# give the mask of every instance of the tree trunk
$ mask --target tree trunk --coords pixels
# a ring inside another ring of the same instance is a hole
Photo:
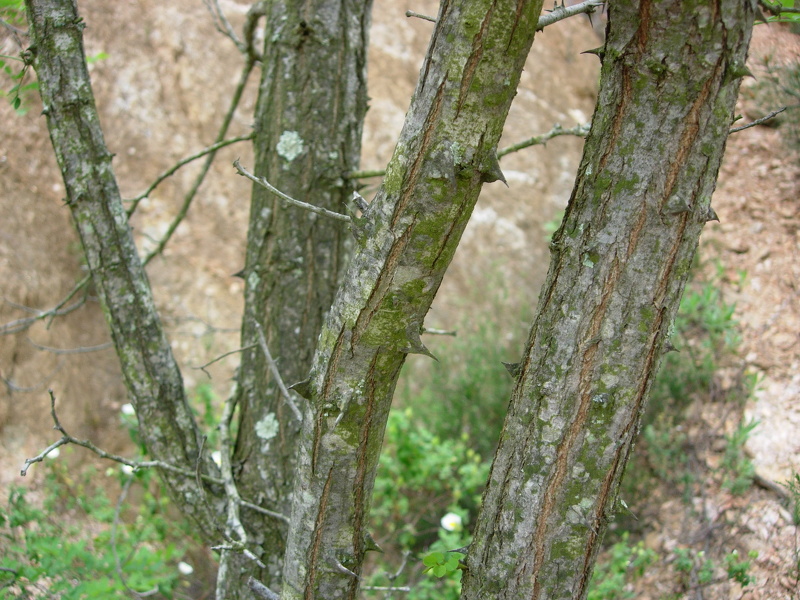
[[[370,498],[386,421],[399,371],[408,353],[428,353],[420,339],[423,321],[472,211],[483,183],[501,178],[495,149],[529,49],[542,4],[541,0],[444,0],[406,121],[379,194],[354,227],[357,249],[321,334],[305,393],[310,401],[303,405],[304,415],[292,501],[292,514],[284,566],[283,598],[355,599],[363,560]]]
[[[345,264],[347,227],[340,221],[326,219],[294,207],[288,207],[259,185],[253,188],[245,270],[245,303],[241,347],[246,347],[238,375],[239,432],[233,462],[239,492],[268,509],[290,515],[290,496],[300,424],[284,401],[271,375],[259,344],[258,322],[287,385],[306,378],[325,314],[330,307]],[[255,118],[255,173],[294,198],[338,212],[344,212],[355,188],[347,173],[358,170],[363,122],[367,104],[366,59],[371,0],[312,0],[304,3],[267,2],[261,84]],[[266,572],[257,571],[255,563],[242,555],[231,556],[223,598],[251,597],[250,590],[241,591],[251,574],[274,589],[279,589],[287,525],[277,520],[246,509],[241,515],[254,551],[268,565]]]
[[[633,445],[648,392],[675,315],[704,224],[713,216],[710,204],[744,66],[754,15],[754,1],[726,0],[700,4],[678,0],[618,0],[610,4],[610,22],[604,51],[600,94],[579,174],[562,226],[553,238],[551,264],[524,356],[468,557],[462,599],[584,599],[599,545],[614,508],[618,486]]]
[[[51,139],[67,192],[66,202],[77,226],[86,258],[118,355],[123,376],[138,418],[140,436],[154,458],[179,469],[161,469],[161,475],[174,501],[195,524],[198,532],[207,540],[215,540],[219,507],[206,487],[198,491],[195,472],[218,473],[213,462],[200,455],[200,434],[185,396],[183,381],[156,311],[148,279],[135,246],[112,167],[112,155],[107,149],[100,126],[85,60],[82,38],[83,23],[74,0],[26,0],[32,43],[30,47]]]

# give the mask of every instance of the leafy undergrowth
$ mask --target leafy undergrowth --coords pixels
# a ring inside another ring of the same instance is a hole
[[[699,598],[768,597],[776,587],[759,574],[765,562],[796,565],[778,584],[797,596],[797,528],[772,492],[754,486],[755,471],[744,447],[749,434],[760,424],[743,420],[743,408],[758,382],[756,376],[745,370],[739,351],[741,340],[732,305],[724,302],[720,290],[721,268],[707,265],[697,272],[712,272],[706,279],[698,279],[687,288],[670,342],[679,351],[667,354],[653,389],[650,408],[643,421],[642,433],[621,490],[617,513],[596,568],[588,598],[593,600]],[[485,416],[503,412],[510,384],[495,354],[496,338],[489,327],[475,331],[437,353],[443,368],[413,374],[414,383],[391,416],[375,489],[373,531],[384,552],[370,563],[364,594],[368,598],[399,594],[412,600],[456,600],[460,586],[461,564],[459,550],[468,544],[499,423],[488,417],[482,425],[475,401],[481,398]],[[780,534],[785,554],[794,552],[794,557],[776,556],[772,536]],[[466,400],[470,403],[464,413],[454,412],[454,403]],[[759,529],[765,506],[770,527]],[[797,502],[799,489],[782,495]],[[759,531],[764,540],[753,539],[753,531]]]

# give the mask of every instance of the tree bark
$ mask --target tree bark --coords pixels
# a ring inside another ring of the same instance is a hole
[[[82,37],[83,23],[74,0],[26,0],[32,43],[30,50],[39,81],[39,88],[52,142],[67,192],[66,202],[77,226],[87,261],[120,362],[121,370],[137,414],[140,435],[154,459],[183,469],[183,473],[161,469],[161,475],[174,501],[195,524],[198,532],[209,541],[217,535],[217,506],[206,488],[197,489],[195,471],[215,473],[215,464],[200,454],[201,437],[186,399],[182,378],[156,311],[149,282],[135,246],[112,167],[112,155],[107,149],[100,126],[85,60]]]
[[[600,94],[576,183],[562,226],[553,238],[551,265],[525,352],[468,557],[462,599],[584,599],[600,543],[613,512],[618,486],[634,442],[649,389],[672,324],[704,224],[713,216],[710,204],[744,66],[754,15],[754,1],[728,0],[701,3],[673,0],[619,0],[610,4],[610,22],[604,51]]]
[[[294,457],[300,426],[269,373],[256,324],[260,324],[272,355],[278,360],[282,377],[289,385],[307,376],[324,317],[330,307],[345,264],[347,227],[340,221],[326,219],[294,207],[288,207],[261,186],[253,186],[245,270],[245,304],[242,328],[242,347],[246,347],[238,375],[239,430],[233,461],[240,492],[264,507],[288,515],[295,462]],[[358,170],[363,123],[367,105],[366,60],[371,0],[310,0],[306,2],[266,2],[265,37],[261,81],[255,119],[256,173],[290,196],[336,212],[344,212],[355,187],[347,174]],[[245,583],[251,575],[277,590],[280,586],[286,527],[282,522],[246,509],[241,516],[253,549],[268,566],[265,572],[258,570],[254,562],[242,555],[231,558],[222,598],[251,597]]]
[[[420,339],[423,321],[472,211],[483,183],[501,179],[495,148],[529,50],[542,4],[541,0],[444,0],[406,121],[379,195],[353,227],[357,249],[321,334],[310,377],[301,390],[310,399],[305,406],[292,501],[292,514],[285,558],[282,598],[355,599],[364,554],[369,503],[385,425],[399,371],[408,353],[428,353]]]

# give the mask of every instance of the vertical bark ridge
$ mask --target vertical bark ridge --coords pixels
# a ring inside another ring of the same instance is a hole
[[[680,0],[621,0],[611,5],[599,98],[575,187],[562,225],[553,238],[551,265],[525,351],[468,558],[462,600],[584,598],[598,547],[613,511],[619,482],[628,459],[665,338],[673,321],[707,213],[735,104],[738,83],[736,66],[744,63],[752,25],[754,1],[727,0],[702,6]]]

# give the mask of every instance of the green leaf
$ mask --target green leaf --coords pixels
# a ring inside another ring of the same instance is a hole
[[[432,552],[423,558],[423,564],[429,567],[434,567],[440,565],[445,562],[445,558],[443,552]]]

